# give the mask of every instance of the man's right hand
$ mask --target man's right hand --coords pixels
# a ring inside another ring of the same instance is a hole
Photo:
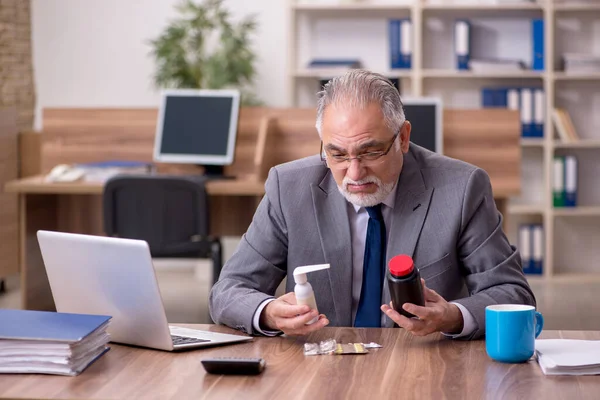
[[[320,315],[318,321],[310,325],[305,324],[317,316],[317,311],[312,309],[306,305],[297,305],[295,294],[290,292],[269,303],[262,311],[260,318],[260,326],[265,330],[276,330],[283,331],[286,335],[295,336],[307,335],[324,327],[330,323],[325,315]]]

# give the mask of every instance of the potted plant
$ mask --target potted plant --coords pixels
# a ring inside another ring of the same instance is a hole
[[[168,25],[158,37],[150,41],[152,49],[151,53],[156,63],[156,68],[153,80],[157,88],[178,88],[215,89],[234,88],[240,90],[242,105],[260,105],[261,101],[255,96],[251,89],[256,73],[254,64],[256,56],[251,48],[250,37],[257,25],[254,16],[249,16],[236,23],[232,22],[230,14],[223,5],[223,0],[204,0],[198,4],[192,0],[183,0],[176,6],[179,16]]]

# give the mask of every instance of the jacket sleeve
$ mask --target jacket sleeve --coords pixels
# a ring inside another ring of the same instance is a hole
[[[485,333],[485,309],[488,305],[499,304],[519,304],[536,305],[535,297],[523,273],[520,254],[515,247],[510,244],[502,229],[502,216],[496,207],[489,178],[486,172],[481,169],[475,169],[470,176],[467,183],[462,207],[461,226],[457,247],[470,297],[455,301],[461,304],[473,315],[478,327],[467,339],[481,338]]]
[[[259,205],[247,232],[243,235],[240,244],[230,259],[225,263],[217,283],[212,287],[209,297],[209,308],[211,317],[216,324],[223,324],[250,334],[259,334],[253,327],[253,317],[260,304],[267,299],[273,297],[278,286],[286,275],[288,241],[287,230],[280,203],[280,190],[277,170],[273,168],[269,173],[265,186],[265,195]]]

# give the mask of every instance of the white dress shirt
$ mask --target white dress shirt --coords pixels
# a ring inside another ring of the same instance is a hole
[[[352,283],[352,319],[353,325],[356,315],[361,293],[363,274],[363,263],[369,215],[364,207],[358,206],[351,203],[347,202],[347,208],[350,225],[351,235],[352,257],[352,270],[353,274]],[[455,338],[467,336],[476,330],[477,326],[473,316],[465,307],[458,303],[454,303],[459,309],[463,317],[463,330],[458,334],[444,334],[450,337]],[[392,191],[382,202],[382,211],[386,232],[386,237],[389,237],[392,213],[395,203],[397,184]],[[259,323],[261,312],[267,304],[275,299],[271,298],[264,301],[260,304],[255,313],[253,320],[253,325],[254,329],[262,334],[269,336],[277,335],[280,331],[265,331],[260,328]],[[386,315],[382,315],[382,326]]]

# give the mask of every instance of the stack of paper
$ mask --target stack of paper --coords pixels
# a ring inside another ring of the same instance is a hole
[[[535,346],[538,362],[542,370],[545,375],[596,375],[600,374],[600,341],[580,340],[554,339],[548,339],[546,340],[536,340]]]
[[[0,312],[0,373],[34,373],[68,375],[72,376],[77,375],[108,350],[107,344],[110,338],[106,330],[111,317],[104,316],[19,310],[2,310]]]

